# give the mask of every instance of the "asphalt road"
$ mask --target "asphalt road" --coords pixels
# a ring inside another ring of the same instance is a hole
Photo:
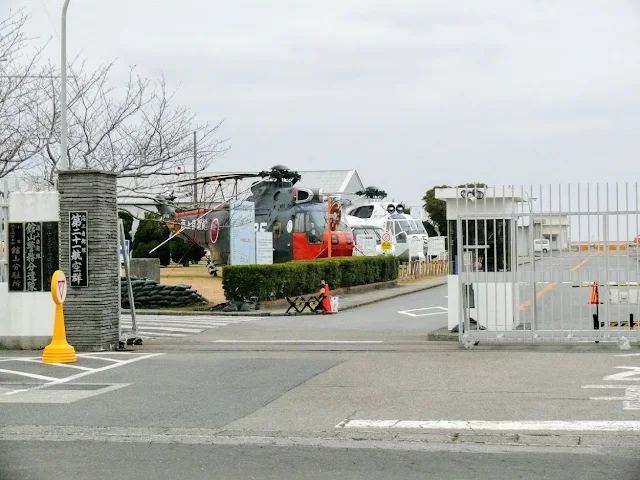
[[[43,365],[33,353],[6,353],[0,360],[0,479],[125,478],[261,478],[512,478],[639,478],[640,402],[640,354],[592,344],[572,350],[532,351],[524,347],[498,348],[483,344],[465,351],[455,342],[426,342],[426,333],[446,325],[447,289],[443,286],[334,315],[273,317],[226,323],[201,331],[194,322],[195,335],[171,337],[117,354],[82,354],[75,365]],[[587,281],[602,266],[597,256],[575,268],[582,260],[568,255],[554,265],[559,277],[544,278],[546,269],[534,267],[540,282],[557,281],[539,297],[538,308],[548,312],[579,307],[589,289],[572,287],[562,281]]]
[[[590,305],[591,287],[579,286],[586,282],[598,282],[601,305],[598,306],[599,319],[608,330],[610,321],[629,321],[629,313],[633,313],[636,323],[640,317],[640,304],[612,304],[609,299],[609,289],[618,289],[623,292],[638,291],[640,287],[607,287],[607,283],[639,282],[640,278],[640,264],[634,252],[610,252],[606,255],[602,252],[577,253],[573,252],[555,252],[536,261],[534,276],[524,270],[520,280],[521,305],[524,303],[523,318],[526,323],[533,322],[533,303],[534,293],[531,278],[536,277],[536,316],[535,321],[540,330],[593,330],[593,316],[596,312],[596,305]],[[635,329],[634,336],[638,336],[638,329]],[[594,331],[594,338],[601,333]]]
[[[640,398],[636,387],[639,356],[618,357],[620,351],[550,352],[479,350],[468,351],[449,343],[432,345],[420,352],[394,351],[311,351],[208,351],[198,346],[186,352],[164,352],[106,370],[99,368],[76,380],[46,386],[35,377],[25,378],[19,392],[1,395],[0,464],[6,479],[93,478],[98,471],[101,478],[347,478],[463,478],[472,475],[479,478],[565,478],[568,470],[574,478],[637,478]],[[3,370],[21,371],[49,378],[65,378],[67,367],[26,362],[19,366],[7,354],[0,364]],[[457,426],[404,427],[396,430],[385,421],[423,421],[458,422]],[[469,422],[488,421],[488,431],[464,427]],[[80,359],[76,366],[89,369],[92,355]],[[632,369],[624,381],[608,378]],[[89,397],[75,398],[72,393],[88,389]],[[543,422],[533,433],[526,422]],[[5,387],[17,388],[17,375]],[[118,384],[118,389],[101,391],[101,387]],[[601,426],[581,425],[586,422],[602,422]],[[9,381],[1,372],[0,383]]]
[[[266,346],[274,342],[282,341],[302,344],[306,341],[324,342],[335,345],[358,345],[358,342],[381,342],[385,344],[404,343],[425,343],[428,332],[447,326],[447,290],[445,285],[435,288],[361,307],[351,310],[341,311],[334,315],[308,315],[273,317],[262,317],[258,320],[227,325],[223,328],[210,329],[184,340],[162,341],[163,344],[188,342],[194,344],[208,345],[215,344],[222,349],[244,342],[259,342]],[[434,307],[432,315],[416,317],[401,312]]]
[[[458,480],[462,478],[485,480],[525,478],[617,480],[638,479],[640,463],[636,458],[622,458],[607,454],[544,453],[436,452],[401,451],[373,449],[333,449],[309,447],[178,445],[141,445],[82,442],[33,442],[22,444],[0,442],[4,467],[0,465],[0,477],[4,480],[62,480],[86,478],[125,478],[133,480],[218,479],[241,480],[256,479],[265,480],[304,479],[387,480],[392,478]]]

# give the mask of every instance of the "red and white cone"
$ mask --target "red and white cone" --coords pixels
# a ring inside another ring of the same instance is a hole
[[[331,296],[329,287],[327,283],[324,283],[323,292],[324,296],[323,301],[323,314],[329,314],[333,313],[332,309],[331,300]]]

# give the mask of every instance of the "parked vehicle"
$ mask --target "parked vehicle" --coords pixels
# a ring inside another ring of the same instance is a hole
[[[550,241],[547,239],[534,239],[534,253],[539,252],[546,253],[550,251],[551,249],[550,245]]]

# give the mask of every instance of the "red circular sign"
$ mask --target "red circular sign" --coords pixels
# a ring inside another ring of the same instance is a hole
[[[210,237],[211,243],[215,243],[217,241],[219,233],[219,222],[218,218],[214,218],[211,222],[210,229]]]

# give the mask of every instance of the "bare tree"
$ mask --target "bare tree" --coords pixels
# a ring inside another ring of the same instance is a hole
[[[41,130],[41,126],[37,120],[44,99],[39,85],[41,80],[38,64],[43,48],[29,48],[29,39],[23,31],[29,17],[20,10],[16,12],[10,12],[8,17],[0,21],[0,178],[8,175],[22,168],[28,168],[45,144]]]
[[[115,172],[121,177],[132,178],[131,185],[135,188],[135,179],[146,179],[144,186],[159,182],[158,177],[175,174],[177,166],[193,172],[193,131],[198,132],[198,172],[207,168],[214,159],[228,151],[227,140],[217,137],[223,122],[198,124],[195,115],[188,107],[175,105],[175,92],[170,92],[162,75],[157,82],[138,76],[132,66],[123,86],[112,79],[113,62],[92,70],[88,69],[85,62],[75,58],[68,66],[67,104],[68,134],[68,155],[70,168],[97,169]],[[60,161],[60,72],[53,64],[41,62],[43,47],[30,46],[31,39],[24,32],[29,17],[18,10],[0,23],[0,178],[22,168],[32,179],[42,179],[54,185]]]
[[[136,75],[133,66],[129,70],[128,78],[123,86],[115,87],[110,78],[113,62],[89,72],[85,63],[76,59],[69,65],[70,79],[68,90],[68,155],[70,168],[111,170],[121,177],[144,178],[175,174],[177,168],[193,165],[193,131],[198,133],[198,172],[209,166],[213,159],[222,155],[228,150],[227,140],[218,138],[218,133],[222,124],[196,124],[196,115],[187,107],[173,105],[175,92],[168,92],[164,76],[157,82]],[[51,65],[47,68],[51,73],[45,76],[51,80],[45,90],[47,108],[40,111],[38,118],[42,129],[47,130],[45,148],[40,152],[39,173],[53,183],[58,169],[60,158],[60,118],[59,83],[56,79],[55,68]]]

